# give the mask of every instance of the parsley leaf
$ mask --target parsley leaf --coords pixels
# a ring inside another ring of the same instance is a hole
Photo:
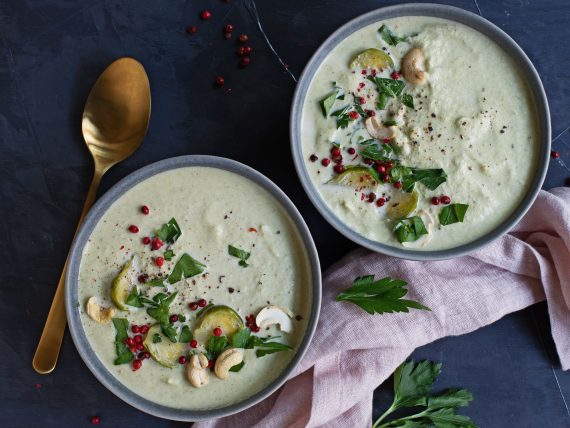
[[[145,283],[145,285],[150,286],[164,286],[164,282],[166,278],[155,278],[151,280],[147,280]]]
[[[384,93],[389,97],[394,98],[400,96],[406,84],[401,80],[395,80],[388,78],[384,78],[368,75],[367,79],[371,81],[376,85],[379,92]]]
[[[359,306],[370,314],[379,313],[377,314],[400,312],[409,312],[408,308],[430,310],[430,309],[414,301],[402,299],[407,293],[406,285],[406,281],[386,277],[376,281],[374,279],[374,274],[369,276],[359,277],[354,280],[352,286],[337,296],[336,301],[348,301]]]
[[[387,94],[383,92],[380,92],[379,95],[376,107],[377,107],[377,109],[381,110],[385,109],[389,98]]]
[[[421,217],[417,216],[412,217],[403,219],[398,222],[395,227],[394,232],[397,238],[400,243],[407,242],[413,242],[419,239],[423,235],[429,234],[425,226]]]
[[[169,307],[176,297],[178,292],[175,292],[169,296],[163,293],[159,293],[153,297],[154,305],[147,308],[147,314],[153,318],[159,323],[163,326],[170,324],[169,319]]]
[[[441,364],[428,361],[422,361],[416,364],[413,360],[404,363],[394,372],[394,399],[392,404],[384,414],[373,424],[372,428],[386,428],[391,427],[414,428],[434,427],[451,428],[476,428],[475,424],[469,417],[457,414],[458,408],[468,406],[474,396],[466,389],[454,390],[449,390],[439,395],[431,395],[432,388],[441,370]],[[422,407],[426,409],[415,414],[403,417],[380,424],[388,415],[399,409],[407,407]]]
[[[128,336],[128,320],[124,318],[112,318],[113,324],[116,330],[115,341],[115,345],[117,357],[114,361],[114,365],[119,365],[127,363],[133,360],[133,355],[132,353],[125,343],[124,343]]]
[[[460,222],[463,222],[466,213],[469,207],[469,204],[465,204],[453,203],[455,204],[448,205],[442,208],[439,215],[440,224],[444,226]]]
[[[173,244],[181,235],[181,230],[176,220],[173,218],[167,223],[162,225],[161,229],[156,232],[156,236],[160,238],[163,242]]]
[[[184,325],[181,330],[179,338],[178,342],[182,343],[189,343],[193,338],[193,336],[188,326]]]
[[[207,342],[206,349],[207,354],[209,359],[215,360],[229,345],[228,340],[226,336],[218,336],[210,335],[210,336]]]
[[[446,181],[447,175],[443,169],[423,169],[413,168],[401,165],[397,165],[390,170],[390,176],[393,183],[398,181],[402,182],[402,189],[407,192],[413,191],[416,182],[419,182],[425,185],[428,189],[433,190]]]
[[[238,372],[244,367],[245,363],[245,361],[242,361],[242,362],[236,365],[232,366],[229,370],[229,371],[234,372]]]
[[[335,91],[329,95],[320,102],[322,111],[325,118],[329,116],[331,110],[337,98],[339,92]]]
[[[168,277],[168,282],[171,284],[178,282],[184,278],[188,278],[192,277],[201,273],[206,269],[205,265],[199,262],[186,253],[184,253],[177,262],[174,267],[172,272]]]
[[[228,253],[232,256],[240,259],[239,263],[238,264],[243,267],[245,267],[249,266],[246,260],[248,260],[250,256],[250,253],[229,244],[228,249]]]
[[[162,342],[162,339],[159,333],[155,333],[152,338],[152,342],[156,344]]]
[[[401,97],[401,99],[402,103],[408,107],[413,109],[415,108],[414,103],[413,97],[409,94],[403,94]]]
[[[382,38],[388,45],[392,46],[396,46],[398,43],[403,42],[407,42],[409,36],[407,37],[401,37],[394,35],[390,29],[385,25],[383,24],[378,30]]]
[[[247,328],[243,328],[234,334],[232,338],[232,347],[236,348],[251,349],[257,346],[256,356],[260,357],[278,352],[290,350],[293,348],[285,344],[277,342],[269,342],[279,337],[270,337],[262,338],[257,336],[251,335],[251,331]]]
[[[175,254],[172,249],[167,249],[164,253],[163,255],[165,259],[165,260],[170,261],[175,255]]]
[[[127,305],[140,308],[143,307],[143,302],[142,304],[141,297],[142,297],[138,290],[136,286],[134,286],[131,290],[128,296],[125,301]]]
[[[337,128],[342,128],[340,129],[346,128],[351,120],[351,119],[348,113],[351,107],[350,105],[346,105],[346,106],[332,113],[331,116],[333,116],[337,117]]]
[[[377,161],[393,161],[396,160],[390,156],[395,153],[394,147],[390,144],[366,144],[364,148],[360,150],[360,153],[363,158],[371,159]],[[363,142],[363,144],[367,142]]]
[[[236,332],[232,337],[232,347],[237,348],[246,348],[251,336],[251,332],[248,328],[244,328]]]
[[[284,351],[288,351],[292,349],[291,347],[285,344],[278,342],[264,342],[263,344],[259,345],[256,351],[256,356],[261,357],[272,354],[278,352]]]
[[[161,326],[161,330],[164,335],[169,338],[171,342],[176,343],[177,341],[177,330],[170,324],[162,324]]]

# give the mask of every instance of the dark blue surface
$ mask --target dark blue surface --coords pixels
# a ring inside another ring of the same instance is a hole
[[[149,133],[141,149],[130,159],[110,171],[102,181],[101,192],[135,169],[159,159],[193,153],[221,155],[241,161],[261,171],[277,183],[299,207],[314,235],[324,269],[354,246],[336,232],[317,214],[302,190],[294,172],[289,152],[288,113],[296,78],[316,47],[337,27],[357,15],[392,2],[374,1],[303,0],[257,1],[129,1],[3,0],[0,5],[0,232],[5,241],[0,251],[2,274],[0,293],[0,379],[1,425],[12,427],[89,425],[89,415],[100,415],[105,426],[178,426],[138,412],[105,390],[85,368],[67,334],[56,372],[42,377],[31,369],[31,361],[76,224],[92,173],[92,163],[81,138],[80,119],[85,98],[100,72],[116,57],[128,55],[139,59],[146,68],[152,85],[153,109]],[[474,391],[475,402],[465,411],[483,427],[569,427],[570,375],[561,373],[548,328],[545,304],[540,304],[466,336],[444,339],[418,350],[415,355],[444,362],[439,387],[463,386]],[[481,14],[511,34],[533,60],[545,84],[552,112],[553,145],[562,155],[560,161],[552,162],[545,188],[562,185],[570,173],[563,162],[570,163],[570,50],[570,5],[565,0],[525,1],[460,0],[447,2]],[[251,65],[242,71],[237,64],[235,36],[230,42],[222,38],[222,26],[230,21],[236,29],[234,34],[249,33],[253,52]],[[391,381],[377,390],[374,414],[379,414],[389,405]],[[257,26],[255,4],[263,27],[276,52],[271,51]],[[206,7],[214,13],[210,22],[200,22],[197,14]],[[226,77],[226,87],[218,90],[211,85],[217,74]],[[196,23],[199,33],[188,37],[183,28]]]

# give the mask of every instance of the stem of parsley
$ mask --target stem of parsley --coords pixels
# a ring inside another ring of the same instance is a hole
[[[397,408],[393,402],[392,404],[376,421],[372,426],[372,428],[377,428],[381,425],[378,424],[383,420],[391,413],[397,409]]]

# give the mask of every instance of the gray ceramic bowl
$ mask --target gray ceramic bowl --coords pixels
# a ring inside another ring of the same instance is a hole
[[[157,162],[138,170],[121,180],[99,199],[90,211],[72,245],[66,277],[65,300],[68,323],[72,338],[83,360],[98,380],[112,392],[135,408],[162,418],[183,421],[192,421],[222,417],[239,412],[259,402],[275,391],[283,384],[305,354],[314,333],[319,315],[321,299],[321,275],[318,255],[310,233],[301,215],[287,196],[272,182],[256,170],[235,161],[218,157],[197,155],[176,157]],[[150,177],[165,171],[188,166],[202,166],[218,168],[238,174],[253,181],[269,192],[281,205],[298,229],[309,258],[312,278],[312,301],[310,317],[304,337],[296,354],[290,363],[274,382],[261,391],[243,401],[227,407],[202,411],[181,410],[157,404],[141,397],[118,381],[97,357],[92,349],[83,329],[77,304],[78,300],[78,276],[83,249],[93,230],[112,204],[132,187]]]
[[[297,85],[293,100],[290,121],[290,129],[293,158],[298,175],[307,194],[317,209],[332,226],[349,239],[372,250],[392,256],[415,260],[434,260],[451,258],[461,256],[487,245],[507,232],[518,222],[531,206],[540,190],[546,174],[549,162],[551,134],[550,115],[546,95],[538,73],[529,59],[515,41],[495,25],[480,16],[458,8],[445,5],[425,3],[412,3],[381,8],[356,18],[344,25],[332,34],[318,49],[305,68]],[[513,60],[518,66],[530,89],[538,116],[540,127],[540,145],[536,172],[527,194],[520,204],[508,218],[492,232],[470,243],[450,249],[434,251],[422,251],[393,247],[364,237],[347,226],[337,217],[320,196],[310,178],[302,152],[301,143],[301,126],[303,105],[310,85],[316,72],[330,51],[337,46],[340,42],[359,29],[383,20],[403,16],[425,16],[442,18],[458,22],[477,30],[496,42]]]

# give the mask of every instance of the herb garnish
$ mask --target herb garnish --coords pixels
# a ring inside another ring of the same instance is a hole
[[[172,249],[167,249],[164,253],[163,255],[165,260],[170,261],[172,260],[175,255],[175,254]]]
[[[359,277],[354,280],[352,286],[337,296],[336,301],[348,301],[359,306],[370,314],[378,313],[378,314],[398,312],[408,312],[408,308],[431,310],[425,306],[414,301],[403,299],[401,298],[407,294],[406,282],[402,280],[386,277],[376,281],[374,279],[374,275]]]
[[[447,175],[443,169],[425,169],[413,168],[401,165],[398,165],[393,167],[390,171],[391,182],[395,182],[400,181],[402,184],[402,189],[407,192],[413,191],[416,182],[419,182],[425,185],[428,189],[433,190],[446,181]]]
[[[339,92],[335,91],[320,102],[322,111],[325,117],[325,118],[329,116],[331,110],[337,98]]]
[[[145,285],[150,286],[164,286],[164,282],[166,278],[162,277],[164,278],[155,278],[151,280],[147,280],[145,283]]]
[[[396,160],[390,156],[395,153],[395,148],[390,143],[386,144],[363,144],[367,142],[361,143],[366,146],[360,151],[361,157],[371,159],[377,161],[393,161]]]
[[[162,342],[162,339],[159,333],[155,333],[152,338],[152,343],[158,343]]]
[[[423,235],[427,235],[428,232],[425,226],[421,217],[417,216],[412,217],[403,219],[398,221],[394,229],[394,234],[395,232],[397,238],[400,243],[407,242],[413,242],[419,239]]]
[[[351,120],[352,120],[349,115],[349,111],[351,107],[350,105],[346,105],[346,106],[332,113],[331,116],[333,116],[337,117],[337,128],[341,128],[342,129],[346,128]]]
[[[228,253],[232,256],[240,259],[239,263],[238,264],[243,267],[248,267],[249,265],[246,261],[250,258],[250,253],[244,250],[243,250],[229,244],[228,249]]]
[[[189,343],[193,338],[193,336],[188,326],[184,325],[181,330],[179,338],[178,342],[182,343]]]
[[[245,363],[245,361],[242,361],[242,362],[234,366],[229,369],[230,372],[238,372],[244,367]]]
[[[431,395],[432,388],[441,371],[441,363],[436,363],[425,360],[416,364],[413,360],[404,363],[397,368],[394,374],[394,401],[385,413],[373,424],[372,428],[404,427],[409,428],[434,427],[459,428],[476,428],[475,424],[469,417],[457,414],[458,407],[467,407],[473,399],[471,392],[465,389],[455,390],[449,390],[439,395]],[[403,417],[380,424],[387,416],[400,408],[425,407],[423,411],[412,415]]]
[[[133,354],[124,342],[128,337],[128,320],[124,318],[112,318],[113,325],[114,325],[116,330],[115,343],[117,357],[114,361],[114,365],[119,365],[127,363],[133,360]]]
[[[401,99],[402,103],[408,107],[413,109],[415,108],[414,103],[413,97],[409,94],[403,94],[401,97]]]
[[[256,355],[257,357],[261,357],[267,355],[278,352],[291,350],[292,348],[285,344],[278,342],[269,342],[280,337],[279,336],[262,338],[251,334],[251,330],[244,328],[234,334],[232,338],[232,347],[237,348],[252,349],[257,346]]]
[[[161,326],[163,334],[173,342],[177,342],[176,335],[176,330],[169,321],[169,308],[171,304],[175,299],[178,293],[177,291],[170,295],[170,296],[164,293],[157,293],[151,300],[147,299],[143,300],[151,306],[147,308],[147,314],[156,320]]]
[[[136,286],[134,286],[131,290],[128,296],[125,301],[125,304],[131,306],[140,308],[144,306],[141,300],[141,294],[138,290]]]
[[[206,348],[206,352],[209,360],[214,360],[230,345],[226,336],[218,336],[210,335],[207,341]]]
[[[384,126],[388,127],[392,126],[396,126],[397,124],[398,123],[394,120],[388,120],[384,122]]]
[[[396,98],[400,96],[404,88],[405,84],[402,80],[395,80],[388,78],[384,78],[368,75],[367,79],[371,81],[376,85],[378,90],[381,94],[383,93],[392,98]]]
[[[207,310],[211,307],[215,305],[211,303],[208,303],[205,307],[201,308],[197,313],[196,311],[196,318],[199,318],[202,313]]]
[[[381,110],[385,109],[386,106],[389,98],[387,94],[383,92],[380,92],[379,95],[377,103],[377,109]]]
[[[171,218],[168,223],[162,225],[161,229],[156,232],[156,236],[160,238],[163,242],[173,244],[181,235],[181,230],[178,224],[174,218]]]
[[[168,283],[173,284],[183,279],[192,277],[201,273],[206,269],[205,265],[199,262],[186,253],[184,253],[177,262],[174,267],[172,273],[168,277]]]
[[[391,30],[385,25],[383,24],[378,30],[382,38],[388,45],[395,46],[399,43],[402,42],[407,42],[409,36],[404,37],[400,37],[393,34]]]
[[[440,225],[448,225],[460,222],[463,222],[466,213],[469,206],[468,204],[463,204],[456,203],[449,205],[442,208],[439,214]]]

